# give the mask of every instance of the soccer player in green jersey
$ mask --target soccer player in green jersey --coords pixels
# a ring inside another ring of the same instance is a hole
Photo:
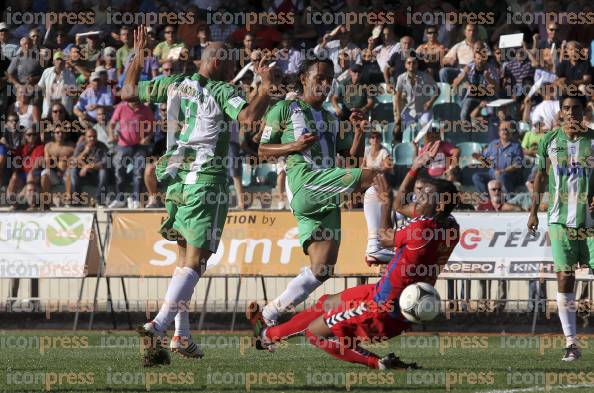
[[[138,329],[141,334],[155,339],[145,354],[145,365],[166,362],[168,355],[163,355],[160,341],[169,325],[175,320],[176,329],[170,346],[171,350],[189,357],[202,357],[202,350],[191,340],[189,327],[188,302],[211,254],[217,251],[228,209],[227,168],[230,123],[236,119],[244,128],[250,128],[263,117],[269,105],[274,73],[273,68],[266,66],[264,58],[256,71],[262,77],[262,83],[248,105],[238,90],[226,82],[232,78],[234,68],[231,53],[225,45],[219,42],[212,42],[203,52],[199,72],[192,75],[173,75],[144,82],[138,82],[144,62],[144,53],[147,43],[146,27],[141,26],[134,32],[134,57],[126,73],[122,96],[123,100],[139,100],[151,103],[167,103],[167,119],[168,123],[167,152],[158,162],[156,172],[158,180],[167,182],[166,206],[168,217],[162,225],[161,232],[165,238],[178,242],[178,265],[169,284],[162,307],[154,319]]]
[[[265,159],[285,157],[287,177],[286,186],[290,207],[297,220],[299,239],[305,253],[309,256],[311,264],[292,280],[281,294],[264,308],[263,315],[265,322],[270,325],[275,324],[280,314],[303,301],[318,287],[333,274],[333,268],[336,263],[341,236],[340,213],[340,197],[370,187],[374,176],[379,172],[369,169],[360,169],[358,164],[344,168],[336,166],[337,153],[349,161],[359,163],[364,153],[364,124],[361,112],[352,111],[349,130],[342,131],[337,117],[322,108],[332,83],[334,74],[333,65],[329,59],[306,59],[300,67],[299,78],[303,88],[303,99],[280,101],[268,110],[259,148],[259,157]],[[381,223],[381,205],[378,199],[374,206],[377,229]],[[251,303],[248,310],[248,319],[259,310],[257,304]]]
[[[592,170],[594,163],[594,133],[584,126],[584,110],[586,106],[585,98],[581,96],[567,96],[560,99],[560,107],[562,124],[561,128],[549,131],[539,143],[536,163],[538,170],[535,177],[533,199],[527,229],[534,234],[539,226],[537,214],[545,183],[548,176],[549,193],[548,222],[552,253],[558,283],[557,304],[563,332],[566,338],[566,351],[562,361],[576,361],[581,355],[576,335],[575,269],[579,264],[594,267],[594,240],[590,234],[594,225],[592,197],[594,193]]]

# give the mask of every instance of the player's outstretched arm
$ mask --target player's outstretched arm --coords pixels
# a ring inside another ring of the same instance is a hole
[[[265,55],[261,60],[257,69],[256,68],[256,73],[261,77],[262,81],[258,88],[257,93],[251,100],[248,105],[243,108],[239,114],[237,119],[240,125],[240,128],[244,130],[250,130],[257,129],[256,122],[260,121],[264,116],[270,104],[271,92],[277,80],[277,69],[273,66],[266,65],[270,58]]]
[[[147,44],[147,34],[145,26],[139,26],[134,32],[134,56],[126,71],[125,76],[124,84],[121,91],[121,98],[125,101],[134,101],[138,100],[138,84],[141,72],[144,65],[144,54]]]
[[[425,152],[414,159],[410,170],[405,177],[396,194],[393,209],[408,217],[412,217],[414,214],[413,210],[414,204],[407,202],[411,199],[407,197],[412,190],[413,190],[416,179],[416,172],[422,168],[434,158],[439,148],[439,141],[437,141]]]

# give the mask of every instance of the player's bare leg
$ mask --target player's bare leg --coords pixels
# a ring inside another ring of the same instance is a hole
[[[333,239],[322,239],[323,232],[319,231],[312,236],[317,240],[311,241],[307,248],[308,253],[311,265],[303,269],[301,273],[292,280],[281,294],[264,308],[263,313],[264,322],[268,325],[275,325],[281,313],[293,308],[303,301],[325,281],[333,275],[334,269],[337,259],[339,246],[337,242]]]
[[[574,272],[557,272],[557,281],[558,285],[557,302],[558,312],[566,342],[565,354],[562,361],[575,361],[581,357],[581,353],[576,336],[576,317],[575,286],[575,277]]]

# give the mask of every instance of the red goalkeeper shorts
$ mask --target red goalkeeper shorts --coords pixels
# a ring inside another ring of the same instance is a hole
[[[339,338],[347,338],[370,342],[377,342],[389,339],[400,334],[412,324],[402,317],[391,314],[394,305],[390,304],[379,305],[373,301],[374,288],[374,284],[356,286],[343,291],[341,295],[341,304],[337,307],[325,313],[324,318],[326,323],[335,336]]]

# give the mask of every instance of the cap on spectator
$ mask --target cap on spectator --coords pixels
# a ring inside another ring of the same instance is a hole
[[[109,57],[115,57],[116,55],[116,50],[115,48],[110,46],[111,47],[106,47],[104,50],[104,56]]]
[[[350,70],[354,72],[361,72],[363,70],[363,66],[362,65],[357,63],[354,63],[350,65]]]
[[[155,33],[155,28],[151,26],[148,26],[146,29],[147,34],[154,33]]]
[[[94,71],[95,73],[99,75],[100,73],[104,73],[108,71],[107,70],[105,67],[101,66],[97,66]]]
[[[98,72],[92,72],[90,76],[90,81],[101,79],[101,78]]]
[[[62,59],[64,59],[64,53],[61,51],[56,51],[53,55],[53,60]]]
[[[8,25],[6,23],[2,22],[0,22],[0,31],[7,31],[8,29]]]

